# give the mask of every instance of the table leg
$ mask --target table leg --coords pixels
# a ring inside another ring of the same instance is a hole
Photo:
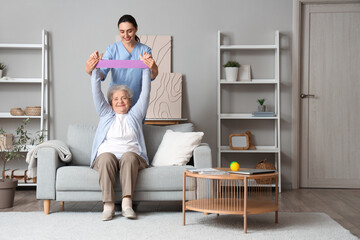
[[[278,180],[279,176],[277,176],[276,179],[276,193],[275,200],[277,208],[278,208],[278,196],[279,192],[278,187]],[[275,223],[278,223],[278,211],[279,210],[275,211]]]
[[[248,191],[247,186],[247,179],[245,176],[244,181],[244,233],[247,233],[247,195]]]
[[[186,172],[184,172],[183,175],[183,199],[182,203],[183,219],[183,226],[185,226],[185,196],[186,198],[185,194],[186,180]]]
[[[215,180],[217,181],[217,197],[216,201],[219,201],[219,197],[220,185],[219,179]],[[216,215],[219,216],[219,214]]]

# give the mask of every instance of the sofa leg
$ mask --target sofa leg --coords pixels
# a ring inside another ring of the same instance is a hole
[[[50,200],[44,200],[44,212],[47,216],[50,212]]]
[[[60,201],[59,205],[60,203],[60,211],[64,211],[64,201]]]

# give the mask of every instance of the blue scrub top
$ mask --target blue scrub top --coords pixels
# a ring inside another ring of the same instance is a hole
[[[111,74],[112,78],[111,79],[110,86],[114,84],[119,84],[128,86],[133,92],[132,106],[134,106],[138,100],[142,87],[142,69],[135,69],[105,68],[100,69],[100,70],[105,80],[109,71],[111,70]],[[121,41],[113,44],[108,47],[102,59],[107,60],[140,60],[139,54],[143,55],[143,51],[148,53],[151,54],[151,48],[143,44],[138,42],[135,46],[131,53],[128,52]]]

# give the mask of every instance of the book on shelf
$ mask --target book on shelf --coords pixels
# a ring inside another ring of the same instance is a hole
[[[194,173],[198,173],[204,175],[225,175],[230,174],[226,171],[220,170],[212,168],[195,168],[193,169],[189,169],[187,170]]]
[[[273,112],[254,112],[253,111],[252,116],[257,117],[274,117],[275,115],[275,113]]]

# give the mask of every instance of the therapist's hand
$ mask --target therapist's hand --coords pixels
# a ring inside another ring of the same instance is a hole
[[[103,55],[102,53],[99,57],[99,55],[98,51],[96,51],[92,53],[86,63],[85,70],[90,76],[92,72],[95,67],[99,61],[100,60],[101,60]]]
[[[158,74],[158,67],[155,62],[155,61],[149,53],[145,52],[142,54],[144,55],[140,55],[140,60],[142,60],[151,70],[151,79],[155,79]]]
[[[154,66],[154,64],[156,65],[154,60],[150,54],[146,52],[144,52],[143,55],[140,55],[140,60],[142,60],[151,70]]]

